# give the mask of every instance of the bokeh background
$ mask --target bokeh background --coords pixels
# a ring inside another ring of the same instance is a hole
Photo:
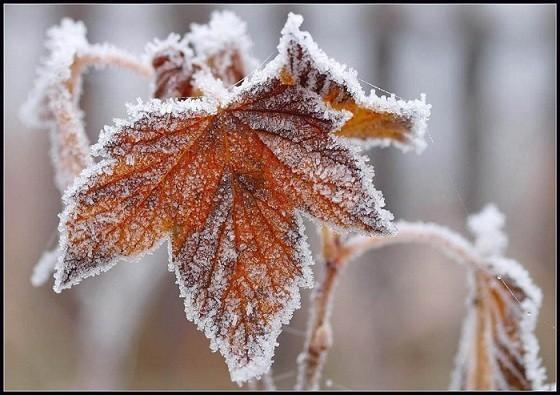
[[[256,55],[262,60],[275,54],[279,33],[289,10],[305,16],[304,27],[330,56],[357,69],[362,79],[406,98],[417,98],[423,91],[433,106],[429,129],[428,147],[421,156],[387,148],[368,152],[376,171],[375,184],[383,191],[390,210],[399,218],[437,222],[465,234],[465,217],[492,201],[507,215],[508,255],[523,263],[543,291],[544,299],[537,332],[550,381],[556,381],[556,5],[240,5],[229,7],[247,22]],[[139,54],[150,39],[166,37],[170,32],[186,33],[191,22],[206,23],[212,10],[226,8],[222,5],[5,5],[4,34],[4,183],[5,389],[235,389],[221,355],[210,352],[206,338],[185,318],[172,273],[167,272],[166,247],[139,263],[125,263],[62,294],[55,294],[49,285],[33,289],[29,280],[33,266],[54,235],[61,205],[49,157],[48,132],[26,129],[18,118],[18,110],[32,86],[44,48],[45,30],[66,16],[85,21],[90,42],[108,41]],[[399,246],[366,254],[348,268],[340,284],[334,308],[334,345],[326,365],[322,387],[337,389],[447,389],[465,312],[466,270],[425,246]],[[125,116],[125,103],[150,94],[148,81],[123,71],[91,71],[85,79],[83,102],[89,136],[94,142],[100,129],[115,117]],[[281,336],[273,367],[278,388],[292,388],[295,378],[295,358],[302,348],[309,296],[307,289],[302,297],[303,305]],[[306,224],[315,252],[319,242],[313,224]],[[319,264],[313,268],[318,279],[322,269]]]

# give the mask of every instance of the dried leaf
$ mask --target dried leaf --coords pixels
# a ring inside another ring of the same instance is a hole
[[[244,381],[268,371],[281,325],[288,322],[294,309],[299,306],[299,286],[311,286],[310,257],[299,212],[306,213],[341,230],[353,230],[373,234],[390,232],[392,216],[382,208],[384,204],[381,194],[372,188],[372,171],[358,153],[333,134],[344,125],[351,113],[342,107],[354,99],[323,94],[337,87],[353,87],[355,77],[333,61],[326,63],[316,46],[307,35],[299,31],[300,17],[290,15],[279,46],[279,55],[262,70],[255,73],[240,86],[228,89],[204,70],[197,71],[192,78],[200,92],[213,95],[186,99],[153,100],[130,108],[130,119],[105,130],[93,152],[104,157],[100,163],[87,169],[64,197],[66,207],[61,217],[61,248],[64,255],[57,265],[55,290],[60,291],[113,266],[119,258],[134,258],[154,249],[165,240],[169,240],[170,270],[175,271],[187,314],[211,340],[211,347],[224,355],[234,381]],[[385,102],[373,95],[367,98],[361,91],[349,91],[362,101],[364,109],[379,111]],[[310,83],[311,70],[320,70],[324,77],[322,85]],[[312,57],[294,58],[293,43]],[[309,70],[299,68],[297,61],[305,61]],[[385,112],[400,110],[391,103]],[[174,84],[168,84],[163,91],[172,92]]]
[[[51,156],[55,171],[55,178],[58,188],[62,192],[84,168],[92,164],[92,159],[89,153],[89,143],[83,125],[81,112],[78,106],[78,100],[81,89],[81,80],[78,66],[75,61],[78,54],[88,48],[85,26],[80,22],[75,22],[69,19],[63,19],[60,25],[48,29],[46,46],[49,51],[49,56],[43,63],[38,72],[38,78],[31,93],[21,109],[20,117],[24,123],[30,127],[50,129],[51,151]]]
[[[193,70],[192,59],[194,55],[192,50],[188,46],[185,40],[181,40],[180,36],[176,34],[170,34],[167,39],[161,41],[157,39],[147,45],[146,50],[146,56],[150,61],[155,72],[154,97],[163,99],[172,97],[181,98],[185,98],[193,96],[193,90],[192,81]]]
[[[373,89],[367,97],[361,88],[355,71],[337,63],[328,57],[313,41],[309,33],[299,31],[299,26],[303,20],[300,16],[294,16],[284,29],[285,38],[280,47],[288,54],[288,61],[283,70],[283,78],[287,83],[291,81],[305,87],[321,96],[333,109],[350,111],[353,116],[337,133],[336,135],[350,139],[368,146],[392,144],[406,151],[413,148],[420,152],[425,148],[424,134],[431,106],[425,103],[425,97],[412,101],[397,100],[394,95],[378,97]]]
[[[534,334],[542,297],[540,290],[534,285],[527,272],[518,262],[500,256],[507,242],[506,237],[500,229],[504,222],[503,215],[490,205],[481,213],[469,219],[469,226],[477,236],[476,249],[483,258],[484,266],[471,272],[471,294],[469,300],[467,317],[463,326],[463,333],[452,384],[452,389],[471,390],[540,390],[545,380],[545,373],[538,357],[539,346]]]
[[[167,39],[162,41],[157,40],[147,46],[147,53],[156,72],[154,98],[184,98],[201,95],[193,80],[193,76],[200,70],[207,70],[216,78],[222,80],[225,86],[230,87],[246,77],[256,66],[257,62],[250,54],[251,42],[246,32],[246,24],[231,12],[227,11],[212,12],[210,21],[207,25],[191,24],[191,31],[182,40],[177,34],[171,34]]]
[[[258,62],[250,54],[252,43],[247,33],[246,23],[230,11],[213,11],[208,25],[191,24],[191,32],[184,38],[193,47],[195,55],[194,64],[207,65],[214,76],[222,80],[225,86],[232,86],[247,76],[256,67]]]

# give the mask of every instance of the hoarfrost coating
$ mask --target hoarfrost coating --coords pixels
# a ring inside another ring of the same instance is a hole
[[[456,367],[452,376],[451,388],[455,390],[481,389],[506,390],[542,390],[547,375],[538,355],[539,345],[534,333],[542,299],[541,291],[533,282],[527,271],[517,261],[503,257],[508,239],[502,229],[506,218],[495,206],[489,205],[479,213],[468,217],[467,226],[475,235],[474,243],[442,226],[428,223],[412,223],[401,221],[397,222],[398,233],[388,237],[367,237],[360,235],[351,237],[345,246],[353,252],[353,257],[365,251],[399,243],[419,242],[433,245],[459,263],[467,263],[469,295],[467,299],[467,313],[464,321],[459,349],[455,361]]]
[[[42,128],[49,127],[52,120],[50,116],[47,101],[48,89],[60,82],[70,78],[71,74],[70,68],[74,61],[74,56],[81,49],[88,47],[88,42],[86,38],[86,28],[82,22],[76,22],[70,19],[64,18],[59,26],[54,26],[47,31],[47,37],[46,46],[49,52],[49,57],[43,60],[42,65],[38,70],[37,77],[32,91],[20,111],[20,117],[23,123],[30,127],[37,128]]]
[[[472,367],[476,360],[485,359],[492,372],[492,381],[485,384],[491,389],[523,389],[542,390],[547,375],[538,356],[539,348],[537,340],[534,334],[542,299],[541,291],[533,282],[528,273],[519,263],[503,256],[508,239],[502,229],[506,217],[493,205],[488,205],[479,213],[469,217],[467,222],[469,229],[476,235],[475,248],[481,259],[481,266],[473,270],[471,275],[468,313],[463,325],[463,332],[452,382],[452,389],[469,389],[473,378]],[[486,345],[483,355],[477,355],[477,348],[480,340]],[[492,318],[489,324],[487,316]]]
[[[289,57],[295,41],[304,51],[303,60],[295,64],[297,70],[291,70],[296,74],[304,72],[304,68],[311,64],[317,69],[306,75],[306,84],[311,88],[319,88],[321,94],[325,94],[336,84],[342,86],[359,106],[382,112],[387,112],[404,116],[410,119],[410,134],[405,141],[399,141],[393,138],[383,138],[375,137],[355,140],[366,147],[375,146],[385,146],[389,144],[393,144],[404,151],[415,149],[419,154],[426,147],[425,136],[431,105],[426,103],[424,94],[421,95],[421,99],[411,101],[397,100],[395,95],[378,97],[373,89],[366,95],[359,82],[356,71],[328,57],[313,40],[309,33],[299,30],[303,20],[302,16],[290,13],[286,24],[282,30],[282,36],[278,49],[285,57]],[[326,81],[332,82],[325,82],[323,75],[327,76]]]
[[[212,59],[212,65],[216,70],[219,75],[227,75],[226,70],[232,67],[232,63],[238,59],[241,63],[241,67],[247,75],[258,66],[258,61],[249,53],[253,45],[247,33],[246,23],[238,17],[233,12],[225,10],[226,11],[214,11],[211,15],[210,22],[204,25],[196,24],[191,24],[191,32],[185,36],[185,40],[193,47],[198,59],[193,60],[204,64],[206,59]],[[239,82],[237,81],[230,81],[233,83]]]
[[[378,234],[393,232],[392,215],[384,209],[382,194],[373,188],[373,170],[355,146],[349,145],[347,138],[393,143],[400,148],[421,148],[430,106],[423,99],[409,102],[363,93],[355,72],[327,57],[306,32],[298,30],[303,18],[290,14],[278,46],[279,54],[267,65],[234,85],[252,62],[248,50],[250,46],[245,27],[232,13],[214,13],[208,26],[193,25],[192,32],[182,39],[176,34],[147,46],[148,57],[168,52],[171,68],[195,87],[205,96],[196,98],[172,97],[177,87],[163,87],[162,97],[168,94],[171,99],[153,99],[128,106],[129,117],[105,128],[90,152],[102,160],[85,168],[63,194],[64,210],[60,217],[60,256],[56,266],[54,289],[58,292],[113,267],[121,258],[136,259],[167,241],[170,259],[169,268],[175,272],[187,315],[210,340],[211,348],[223,353],[234,381],[242,382],[265,373],[269,369],[280,330],[299,305],[299,287],[311,285],[311,257],[303,230],[301,215],[324,221],[339,230]],[[84,56],[92,56],[101,66],[108,55],[117,64],[143,68],[108,45],[88,45],[84,38]],[[70,60],[55,85],[72,78]],[[363,135],[355,134],[357,124],[370,126]],[[78,102],[71,88],[64,103]],[[235,38],[222,34],[236,24]],[[51,110],[59,102],[50,100]]]

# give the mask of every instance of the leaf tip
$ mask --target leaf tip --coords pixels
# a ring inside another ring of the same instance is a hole
[[[292,34],[299,31],[304,19],[302,15],[289,12],[288,15],[286,22],[282,30],[281,29],[281,34],[284,35]]]

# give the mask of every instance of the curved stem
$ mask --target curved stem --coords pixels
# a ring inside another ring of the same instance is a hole
[[[89,152],[89,142],[86,135],[82,119],[82,113],[79,107],[81,76],[86,69],[91,66],[101,67],[110,65],[134,71],[142,75],[148,76],[153,73],[151,66],[145,65],[133,56],[115,48],[105,45],[92,45],[75,57],[74,62],[71,67],[71,76],[59,85],[52,88],[48,96],[49,107],[52,112],[56,126],[51,129],[51,137],[52,155],[56,173],[55,176],[58,188],[62,193],[84,169],[94,163]]]
[[[55,181],[61,193],[67,188],[80,173],[85,168],[94,163],[90,155],[89,150],[89,143],[84,128],[81,113],[70,91],[65,87],[57,87],[52,89],[48,96],[49,102],[49,107],[53,115],[55,123],[52,127],[50,132],[51,146],[51,155],[55,171]]]
[[[147,77],[153,75],[153,67],[138,60],[135,56],[111,46],[94,44],[89,46],[88,50],[83,52],[76,56],[75,60],[72,66],[71,77],[68,81],[68,85],[69,91],[73,93],[78,84],[79,79],[87,67],[94,66],[98,67],[113,66],[132,71]]]
[[[394,244],[411,243],[422,243],[431,245],[440,250],[454,260],[472,265],[479,269],[483,267],[482,260],[472,244],[462,236],[442,226],[431,223],[415,223],[403,221],[399,221],[396,225],[398,230],[397,234],[386,236],[374,236],[370,237],[362,236],[355,236],[346,243],[346,247],[349,251],[352,259],[366,251],[375,249]]]
[[[397,223],[398,232],[394,235],[384,236],[356,236],[343,243],[339,236],[324,225],[321,231],[323,246],[323,256],[326,266],[326,272],[319,286],[314,289],[306,339],[303,351],[298,358],[298,378],[295,390],[318,390],[321,375],[328,351],[332,344],[332,332],[330,319],[335,289],[343,269],[349,261],[368,250],[375,249],[394,244],[409,243],[423,243],[432,245],[442,251],[452,259],[459,262],[465,262],[475,267],[479,270],[485,271],[482,260],[472,244],[460,235],[436,224],[426,223],[414,223],[403,221]]]

